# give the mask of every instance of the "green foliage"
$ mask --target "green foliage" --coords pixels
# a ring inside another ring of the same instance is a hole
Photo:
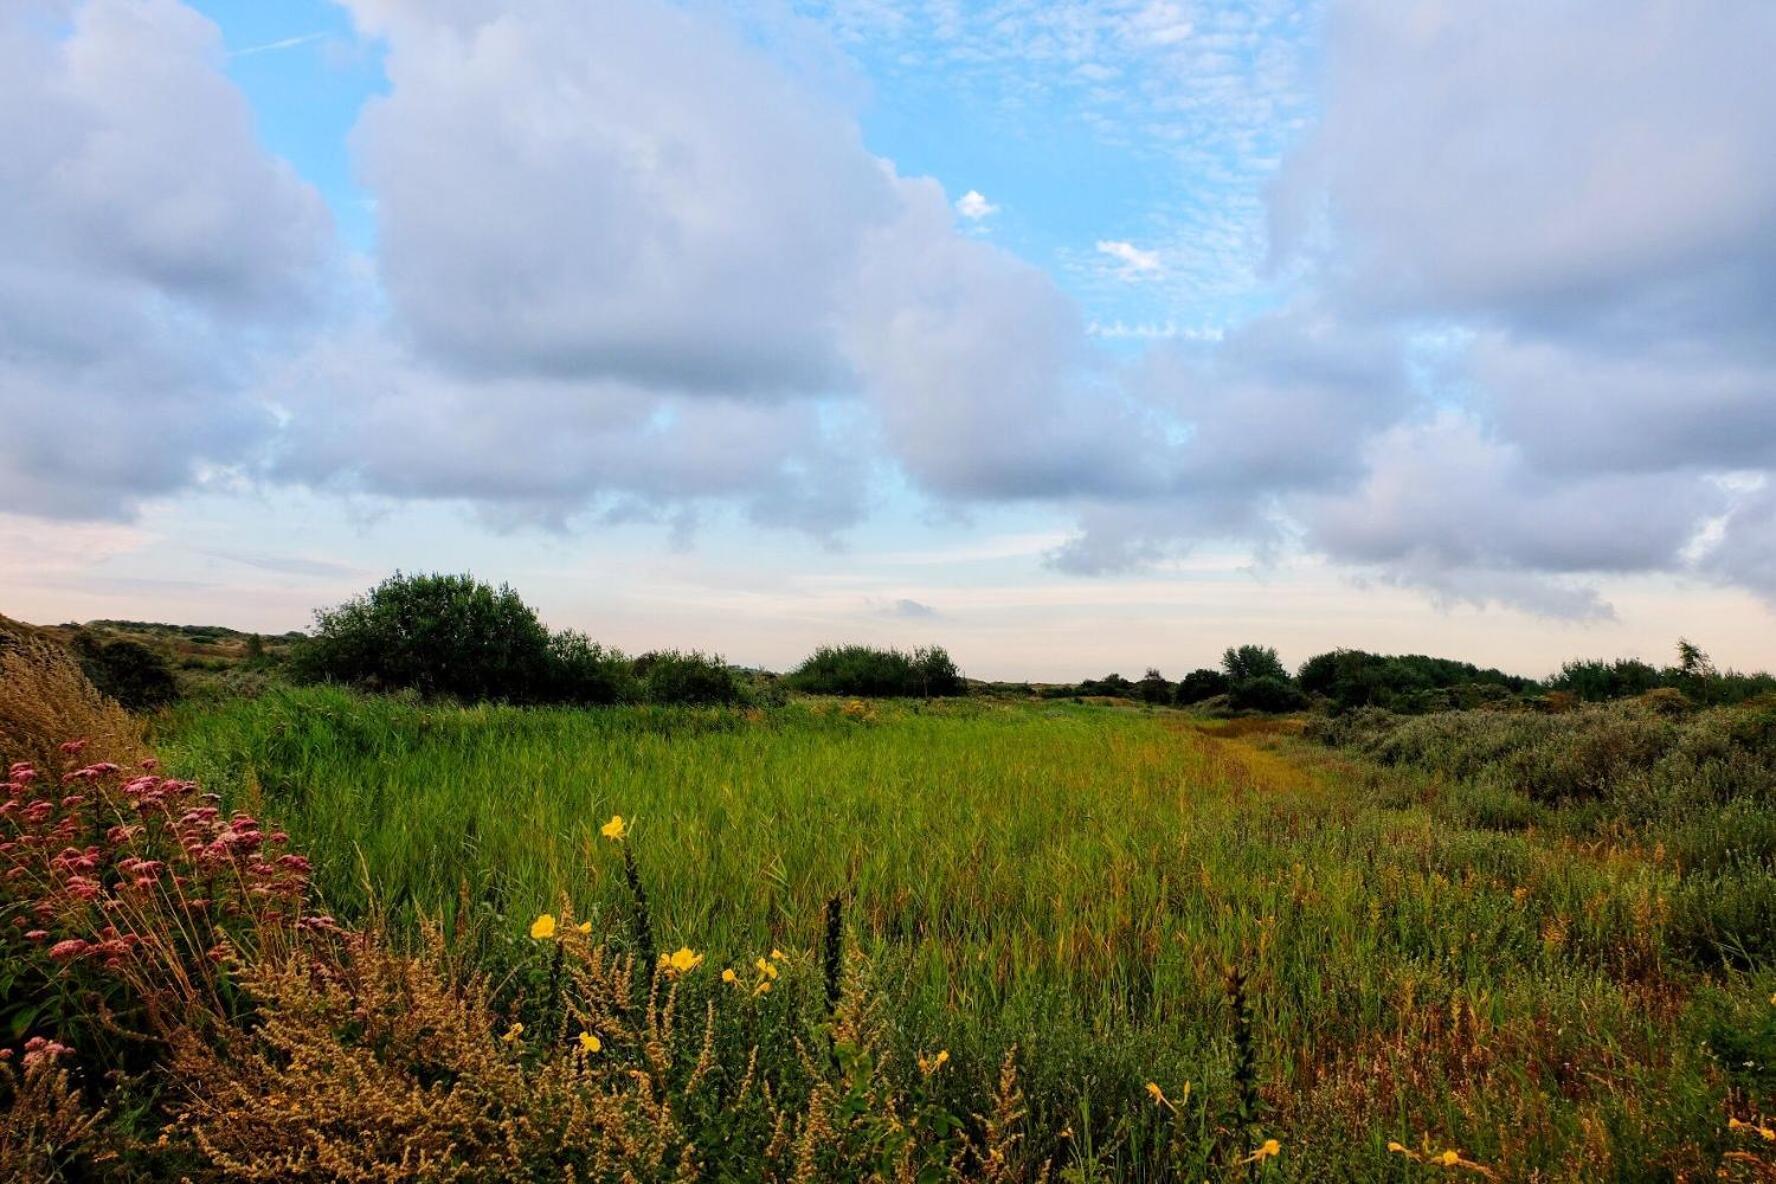
[[[1200,668],[1192,671],[1179,683],[1176,694],[1176,702],[1180,705],[1191,705],[1225,693],[1230,689],[1227,677],[1221,670]]]
[[[634,670],[641,687],[644,700],[651,704],[693,706],[730,705],[740,700],[744,690],[742,682],[733,670],[719,658],[697,652],[661,651],[643,655],[635,660]]]
[[[164,656],[145,645],[129,639],[105,640],[83,631],[75,636],[72,647],[82,669],[95,687],[130,711],[147,711],[168,705],[179,697],[179,689],[170,665]]]
[[[932,645],[909,652],[861,645],[821,646],[785,679],[790,688],[807,693],[859,697],[952,697],[966,694],[966,685],[956,665],[944,649]]]
[[[1229,647],[1223,655],[1222,666],[1225,678],[1228,706],[1235,710],[1277,713],[1300,710],[1308,704],[1306,698],[1292,680],[1274,648],[1256,645]]]
[[[1236,710],[1270,713],[1281,713],[1300,710],[1307,705],[1306,697],[1289,679],[1272,675],[1262,675],[1231,682],[1227,695],[1229,706]]]
[[[1235,683],[1261,678],[1272,678],[1287,684],[1290,677],[1274,648],[1250,644],[1227,648],[1223,656],[1222,669],[1230,682]]]
[[[1335,711],[1374,706],[1410,713],[1474,705],[1487,699],[1507,697],[1532,685],[1526,680],[1495,669],[1483,669],[1469,663],[1420,655],[1380,655],[1359,650],[1341,649],[1313,656],[1302,665],[1296,679],[1305,693],[1326,698]]]
[[[605,705],[637,701],[642,694],[634,666],[620,651],[605,648],[578,631],[564,630],[551,635],[548,645],[548,677],[546,698],[551,701],[584,705]]]
[[[706,955],[679,1013],[699,1033],[705,1004],[760,1018],[759,1081],[794,1080],[803,1059],[769,1024],[799,996],[818,1018],[824,904],[842,895],[846,949],[872,977],[882,1040],[869,1063],[918,1091],[921,1124],[990,1113],[993,1074],[1015,1045],[1030,1162],[1052,1164],[1058,1179],[1233,1179],[1261,1135],[1283,1146],[1250,1177],[1307,1181],[1430,1178],[1384,1145],[1455,1147],[1502,1179],[1710,1178],[1733,1088],[1752,1089],[1759,1071],[1725,1065],[1766,1056],[1775,803],[1766,718],[1752,708],[1667,718],[1633,704],[1550,716],[1483,711],[1408,718],[1367,708],[1315,721],[1350,747],[1336,753],[1264,731],[1199,733],[1175,716],[1040,703],[878,704],[866,722],[828,703],[802,701],[768,712],[638,706],[596,711],[463,707],[305,687],[203,710],[180,708],[162,726],[169,765],[236,800],[256,792],[312,852],[326,897],[360,915],[372,890],[394,915],[500,916],[520,955],[529,918],[568,902],[602,932],[621,932],[635,913],[623,856],[633,856],[660,951],[687,945]],[[750,1126],[709,1147],[709,1176],[763,1178]],[[716,977],[777,947],[789,955],[779,988],[759,998]],[[855,1042],[811,1032],[805,1055],[846,1075],[861,1066]],[[1531,798],[1518,775],[1540,760],[1587,787]],[[1240,965],[1250,1029],[1236,1032],[1223,971]],[[615,812],[634,827],[620,854],[596,829]],[[1226,1119],[1258,1103],[1262,1129],[1234,1132]],[[848,1104],[860,1122],[888,1104],[867,1090]],[[917,1070],[939,1048],[952,1055],[941,1071]],[[1561,728],[1590,733],[1565,751]],[[547,987],[547,966],[519,983]]]
[[[1776,677],[1766,673],[1741,673],[1733,671],[1720,672],[1706,653],[1684,638],[1677,641],[1678,664],[1659,669],[1639,659],[1596,660],[1575,660],[1567,662],[1548,684],[1549,689],[1568,692],[1587,702],[1600,702],[1643,695],[1658,689],[1678,690],[1688,700],[1701,705],[1727,705],[1747,702],[1760,696],[1776,694]]]
[[[315,633],[293,656],[293,670],[301,679],[334,681],[375,690],[411,689],[425,695],[446,695],[466,700],[534,701],[550,686],[551,637],[534,612],[508,584],[495,588],[468,575],[423,574],[410,576],[397,572],[365,595],[317,612]]]
[[[1173,686],[1158,669],[1149,667],[1141,681],[1136,686],[1137,694],[1143,702],[1153,705],[1162,705],[1171,703],[1174,698]]]

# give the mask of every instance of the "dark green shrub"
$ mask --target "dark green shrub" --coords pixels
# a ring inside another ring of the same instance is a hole
[[[1233,682],[1228,693],[1229,706],[1237,710],[1279,713],[1300,710],[1307,705],[1306,696],[1287,679],[1267,675]]]
[[[1076,694],[1084,696],[1097,696],[1127,698],[1133,698],[1136,693],[1136,684],[1117,673],[1112,672],[1101,679],[1093,680],[1087,679],[1077,685]]]
[[[943,697],[965,695],[967,687],[957,667],[942,647],[927,647],[910,652],[859,645],[821,646],[785,679],[793,689],[807,693],[869,697]]]
[[[622,652],[603,647],[579,631],[565,630],[554,634],[549,641],[549,670],[547,698],[553,701],[585,705],[608,705],[634,701],[642,695],[633,664]]]
[[[171,703],[179,697],[178,685],[168,661],[158,652],[140,643],[126,639],[103,641],[83,631],[74,640],[73,649],[84,672],[95,687],[130,711],[152,710]]]
[[[1139,697],[1143,702],[1154,705],[1170,704],[1174,697],[1172,684],[1155,668],[1150,667],[1136,688]]]
[[[661,651],[643,655],[634,662],[634,670],[646,702],[658,705],[728,705],[739,701],[742,695],[742,683],[732,668],[718,657],[695,652]]]
[[[405,575],[398,572],[366,594],[316,614],[316,633],[292,654],[292,673],[305,680],[338,682],[378,690],[411,689],[425,695],[449,695],[465,700],[537,701],[548,697],[551,686],[551,637],[534,612],[509,586],[493,587],[468,575]]]
[[[1229,685],[1226,675],[1219,670],[1200,668],[1190,672],[1178,685],[1175,700],[1180,705],[1194,704],[1227,692]]]

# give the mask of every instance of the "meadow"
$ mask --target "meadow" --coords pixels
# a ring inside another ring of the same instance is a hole
[[[314,686],[174,709],[155,721],[153,743],[170,770],[220,792],[229,806],[276,819],[313,861],[314,885],[332,912],[411,946],[429,926],[518,1009],[538,978],[534,918],[575,918],[619,952],[642,941],[623,854],[632,857],[655,949],[686,951],[683,988],[717,1015],[727,992],[817,995],[832,920],[845,955],[845,991],[868,995],[874,1035],[866,1076],[888,1079],[918,1120],[981,1129],[1010,1117],[1001,1070],[1016,1069],[1020,1169],[992,1178],[1411,1180],[1452,1173],[1511,1180],[1770,1178],[1760,1123],[1776,1095],[1776,972],[1772,972],[1768,742],[1754,713],[1704,712],[1688,723],[1630,703],[1572,734],[1638,738],[1614,773],[1610,746],[1566,754],[1574,782],[1519,784],[1510,761],[1551,740],[1539,718],[1466,711],[1305,738],[1299,719],[1211,721],[1177,711],[1030,701],[851,701],[807,697],[766,708],[456,706]],[[737,1150],[716,1178],[776,1178]],[[807,1057],[804,1045],[776,1044],[753,1057]],[[600,833],[619,814],[625,837]]]

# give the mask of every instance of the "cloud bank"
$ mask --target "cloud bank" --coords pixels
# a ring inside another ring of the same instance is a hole
[[[866,516],[886,479],[947,508],[1034,502],[1077,528],[1050,561],[1071,571],[1110,572],[1163,559],[1206,540],[1244,542],[1262,555],[1296,546],[1436,597],[1577,617],[1608,615],[1593,581],[1622,573],[1678,573],[1776,595],[1776,333],[1776,91],[1763,83],[1759,49],[1776,42],[1776,11],[1756,0],[1729,0],[1706,17],[1677,2],[1472,5],[1341,0],[1327,13],[1318,120],[1281,161],[1269,193],[1270,259],[1287,297],[1214,333],[1163,336],[1111,352],[1048,273],[990,243],[980,224],[998,208],[972,189],[959,197],[872,154],[845,99],[807,84],[753,29],[707,9],[622,0],[590,10],[570,0],[345,0],[363,36],[383,46],[388,88],[363,109],[351,146],[377,218],[374,256],[350,259],[314,189],[260,145],[212,25],[175,0],[30,0],[0,19],[0,311],[0,500],[38,517],[109,518],[223,474],[393,497],[464,500],[497,524],[653,516],[684,528],[707,508],[736,506],[754,522],[836,537]],[[1234,22],[1161,3],[1035,24],[1066,77],[1108,88],[1107,47],[1169,55],[1183,111],[1205,101],[1255,120],[1266,83],[1290,72],[1238,40]],[[1091,241],[1125,280],[1166,273],[1171,254],[1106,237]],[[794,24],[797,39],[845,38],[838,19]],[[1238,49],[1263,66],[1246,76],[1211,64]]]

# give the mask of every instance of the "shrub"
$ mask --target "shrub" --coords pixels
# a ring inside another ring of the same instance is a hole
[[[662,651],[644,655],[635,661],[634,670],[646,702],[658,705],[730,705],[742,697],[742,683],[733,670],[721,658],[696,652]]]
[[[808,693],[865,697],[946,697],[966,694],[966,686],[954,662],[942,647],[925,647],[911,652],[858,645],[820,646],[786,680],[793,689]]]
[[[1273,713],[1299,710],[1306,706],[1306,697],[1289,680],[1270,675],[1234,681],[1228,693],[1229,705],[1235,709]]]
[[[1358,650],[1341,649],[1309,657],[1297,674],[1302,691],[1326,698],[1335,710],[1350,710],[1373,705],[1410,713],[1477,705],[1481,702],[1506,697],[1529,686],[1528,680],[1493,669],[1481,669],[1469,663],[1420,655],[1381,655]]]
[[[1175,701],[1181,705],[1190,705],[1226,693],[1229,685],[1227,676],[1219,670],[1200,668],[1190,672],[1178,685]]]
[[[619,651],[605,648],[578,631],[564,629],[550,637],[548,648],[548,674],[543,697],[556,702],[586,705],[608,705],[635,701],[642,695],[633,663]]]
[[[12,764],[0,789],[0,915],[9,921],[0,930],[0,1031],[39,1032],[66,1044],[85,1061],[139,1070],[144,1050],[139,1034],[157,1013],[177,1013],[190,1004],[220,1008],[227,962],[233,953],[254,948],[273,934],[332,928],[332,919],[306,915],[309,862],[288,850],[286,834],[266,831],[245,813],[226,814],[193,783],[158,776],[152,759],[129,771],[112,762],[85,763],[56,778],[52,770],[88,755],[86,743],[62,744],[56,765]]]
[[[494,588],[467,575],[404,575],[398,572],[365,595],[316,613],[316,633],[294,655],[295,672],[301,677],[342,682],[371,689],[412,689],[426,695],[449,695],[468,700],[502,699],[520,702],[535,699],[548,684],[551,638],[533,610],[508,586]]]
[[[1142,679],[1137,685],[1138,694],[1142,701],[1149,704],[1157,705],[1170,703],[1174,697],[1172,685],[1157,669],[1149,667]]]
[[[131,711],[148,711],[167,705],[179,698],[179,688],[168,662],[160,653],[136,641],[125,639],[106,641],[84,631],[75,636],[72,648],[84,672],[97,689]]]

